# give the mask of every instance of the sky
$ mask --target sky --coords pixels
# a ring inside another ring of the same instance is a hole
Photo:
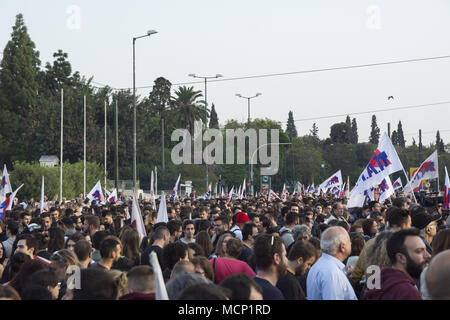
[[[16,14],[22,13],[30,35],[40,53],[42,64],[53,61],[52,54],[60,49],[68,53],[72,68],[88,78],[92,76],[95,86],[108,85],[115,88],[132,88],[132,38],[146,34],[148,30],[158,30],[157,34],[136,40],[136,84],[138,95],[148,95],[154,80],[161,76],[176,84],[198,82],[192,85],[198,90],[204,90],[204,81],[187,76],[192,73],[201,76],[224,75],[219,81],[209,80],[207,84],[207,96],[209,104],[214,103],[221,124],[230,119],[247,121],[247,100],[236,97],[237,92],[244,96],[262,95],[251,100],[251,118],[267,118],[281,122],[284,129],[290,109],[296,120],[342,115],[338,117],[295,122],[299,135],[308,134],[314,122],[318,125],[320,138],[329,137],[331,124],[345,120],[345,114],[421,105],[429,106],[375,113],[381,131],[387,131],[387,122],[394,131],[401,120],[407,144],[411,144],[413,136],[418,143],[418,131],[422,128],[424,144],[434,143],[437,129],[446,144],[450,142],[450,103],[435,104],[450,101],[450,58],[446,58],[393,64],[233,80],[233,78],[277,74],[446,56],[450,54],[450,1],[446,0],[339,0],[317,0],[313,1],[291,0],[270,1],[266,0],[166,0],[130,1],[2,0],[0,4],[0,47],[2,51],[10,37]],[[360,141],[368,141],[372,113],[351,115],[357,120]]]

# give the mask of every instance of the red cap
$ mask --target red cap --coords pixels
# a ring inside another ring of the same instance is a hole
[[[249,221],[250,220],[247,214],[243,212],[239,212],[236,217],[236,223],[245,223]]]

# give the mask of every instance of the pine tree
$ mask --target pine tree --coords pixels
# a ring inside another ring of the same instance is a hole
[[[399,144],[398,138],[398,134],[397,131],[394,130],[391,135],[391,139],[392,143],[394,146],[398,146]]]
[[[345,123],[349,126],[347,127],[351,127],[351,120],[349,116],[350,115],[347,115]]]
[[[314,137],[318,138],[318,131],[319,131],[317,126],[316,123],[313,123],[313,126],[311,130],[310,129],[310,134]]]
[[[219,128],[218,116],[215,110],[215,107],[213,102],[211,109],[210,115],[209,128]]]
[[[290,139],[294,138],[298,136],[294,120],[292,111],[289,111],[287,124],[286,131]]]
[[[440,134],[439,130],[437,130],[436,137],[436,146],[435,146],[438,151],[439,151],[441,140]]]
[[[351,125],[351,130],[350,139],[352,144],[357,144],[358,142],[358,130],[356,120],[356,118],[353,118]]]
[[[373,144],[378,144],[380,135],[380,130],[377,125],[376,117],[374,114],[372,117],[371,130],[369,142]]]
[[[401,121],[399,121],[397,132],[397,138],[398,146],[403,147],[405,147],[405,144],[406,142],[404,138],[404,135],[402,127]]]
[[[39,56],[39,52],[35,50],[35,44],[31,39],[27,31],[22,14],[16,15],[16,21],[11,34],[11,39],[6,45],[1,63],[0,82],[0,103],[2,107],[25,117],[31,106],[36,102],[39,85],[38,81],[40,64]]]

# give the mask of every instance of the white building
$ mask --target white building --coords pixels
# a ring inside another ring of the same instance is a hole
[[[41,166],[52,167],[59,166],[59,159],[57,156],[53,155],[42,155],[39,160]]]

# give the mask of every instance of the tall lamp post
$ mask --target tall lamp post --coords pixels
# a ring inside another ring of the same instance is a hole
[[[250,125],[250,100],[257,97],[261,95],[261,93],[257,93],[253,96],[249,97],[242,96],[241,94],[236,94],[236,96],[242,98],[247,99],[248,105],[248,122],[247,124],[249,129]],[[251,183],[252,183],[251,187],[252,191],[252,196],[253,194],[253,189],[254,191],[253,184],[253,180],[251,177],[251,166],[249,162],[249,178],[251,178]]]
[[[146,35],[135,37],[133,37],[133,190],[137,189],[136,188],[136,97],[135,92],[136,94],[135,81],[135,44],[136,40],[141,38],[151,36],[149,35],[155,34],[158,32],[154,30],[149,30]]]
[[[209,79],[213,79],[223,77],[221,74],[217,74],[214,76],[208,76],[210,77],[204,76],[198,76],[195,74],[189,74],[188,76],[195,78],[199,78],[204,79],[205,91],[204,89],[205,101],[205,129],[207,126],[207,104],[208,106],[207,97],[207,80]],[[208,166],[205,162],[205,192],[207,191],[208,187]]]

